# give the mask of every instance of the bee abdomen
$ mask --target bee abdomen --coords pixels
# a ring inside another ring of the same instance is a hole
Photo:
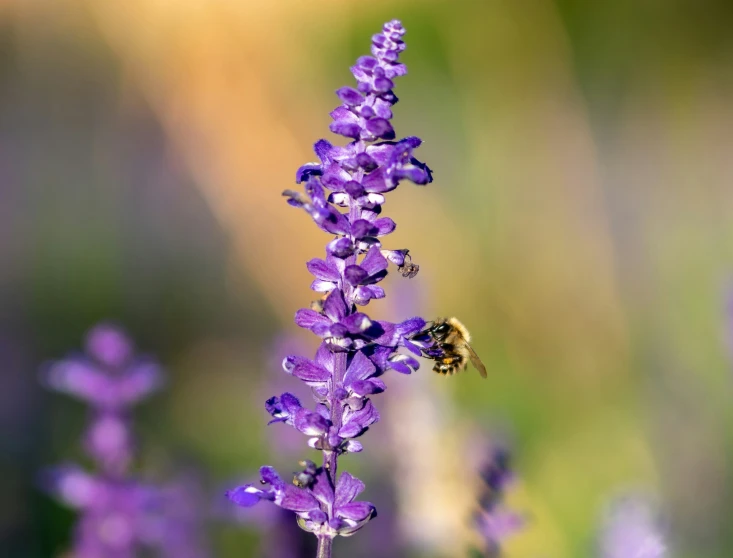
[[[452,363],[438,362],[433,366],[433,371],[442,375],[454,375],[458,371],[458,367]]]

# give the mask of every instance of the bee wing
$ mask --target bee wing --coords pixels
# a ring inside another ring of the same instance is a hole
[[[472,364],[477,369],[480,374],[482,378],[487,379],[487,371],[485,366],[480,359],[476,353],[468,343],[465,344],[468,350],[470,359]]]

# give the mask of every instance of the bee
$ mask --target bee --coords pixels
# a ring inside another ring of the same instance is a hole
[[[329,293],[326,293],[323,297],[317,300],[312,301],[310,304],[310,309],[314,311],[319,313],[323,313],[324,309],[324,303]]]
[[[470,334],[464,325],[457,319],[453,317],[448,319],[440,318],[430,323],[425,331],[435,343],[440,350],[442,354],[428,357],[436,361],[432,371],[445,375],[452,375],[465,369],[469,360],[483,378],[487,378],[486,368],[478,356],[469,344]]]

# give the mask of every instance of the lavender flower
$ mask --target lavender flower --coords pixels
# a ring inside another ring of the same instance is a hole
[[[510,461],[509,455],[504,449],[496,448],[492,452],[489,460],[481,472],[484,492],[479,501],[480,509],[475,516],[475,525],[484,542],[485,549],[484,556],[494,558],[500,555],[502,540],[513,534],[524,526],[524,518],[520,515],[507,510],[503,506],[503,500],[506,489],[514,481],[514,476],[509,467]]]
[[[207,554],[193,551],[200,546],[192,544],[193,528],[178,528],[176,516],[171,520],[172,492],[167,488],[162,490],[135,479],[128,472],[134,451],[130,412],[130,407],[159,388],[162,383],[162,372],[154,360],[134,356],[133,346],[123,332],[114,326],[103,324],[92,329],[86,337],[86,355],[74,355],[65,360],[54,363],[43,372],[42,381],[52,389],[74,395],[92,406],[92,419],[84,438],[84,447],[98,469],[94,475],[74,465],[66,465],[47,471],[42,478],[42,485],[67,505],[81,512],[75,528],[73,554],[75,558],[135,558],[141,548],[156,549],[161,557],[170,555],[170,540],[165,533],[185,534],[188,538],[176,537],[176,544],[186,549],[187,553],[178,552],[174,555],[190,558],[202,558]],[[179,494],[175,492],[178,510],[182,509]]]
[[[655,515],[648,501],[638,496],[627,496],[616,500],[612,503],[606,515],[605,525],[601,536],[599,558],[665,558],[668,554],[658,519]]]
[[[381,377],[390,369],[408,375],[419,366],[417,359],[402,350],[418,355],[432,344],[422,333],[427,322],[417,316],[398,323],[374,320],[356,308],[386,295],[379,284],[387,274],[390,261],[405,278],[414,276],[418,269],[405,249],[391,250],[383,248],[381,239],[396,229],[394,221],[381,215],[385,193],[395,189],[403,178],[423,186],[433,180],[430,169],[411,155],[422,141],[414,136],[397,141],[390,121],[397,98],[392,91],[394,78],[406,74],[406,67],[398,62],[405,30],[397,20],[386,23],[382,32],[372,37],[372,56],[361,57],[351,69],[358,83],[357,88],[343,87],[336,92],[343,104],[332,111],[331,131],[352,140],[346,146],[335,146],[322,138],[314,146],[319,161],[301,166],[296,173],[296,183],[304,183],[305,194],[289,190],[283,192],[292,206],[303,209],[322,230],[334,236],[326,246],[325,259],[311,259],[306,266],[314,277],[311,289],[324,295],[322,300],[296,313],[295,323],[323,339],[314,359],[290,355],[282,361],[285,371],[311,386],[316,405],[314,410],[305,407],[297,397],[287,392],[267,400],[265,407],[275,423],[286,423],[309,437],[309,446],[323,452],[322,466],[306,460],[291,483],[282,479],[272,467],[261,467],[262,488],[246,484],[227,493],[230,499],[245,508],[265,499],[296,514],[299,526],[319,537],[319,556],[330,556],[333,537],[352,535],[377,514],[370,502],[354,501],[365,485],[346,471],[337,476],[339,455],[363,450],[358,438],[380,419],[370,397],[387,389]]]

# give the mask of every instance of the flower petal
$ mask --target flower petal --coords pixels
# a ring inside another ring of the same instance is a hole
[[[247,484],[226,492],[226,497],[234,503],[242,507],[251,507],[258,503],[262,499],[269,499],[266,492],[256,488],[252,484]]]
[[[336,512],[337,516],[357,522],[363,521],[371,516],[375,512],[375,508],[370,502],[352,502],[337,508]]]
[[[379,248],[373,246],[366,254],[360,265],[370,276],[374,276],[384,271],[388,268],[388,261],[382,254]]]
[[[365,380],[376,374],[376,368],[372,362],[371,362],[361,350],[355,354],[350,363],[344,376],[344,384],[347,388],[352,383],[361,380]]]
[[[336,266],[325,260],[314,258],[306,263],[308,271],[316,278],[323,281],[337,282],[340,278],[339,272]]]
[[[324,302],[323,311],[324,309],[324,314],[334,322],[339,322],[346,314],[348,310],[342,291],[338,289],[334,289],[328,296]]]

